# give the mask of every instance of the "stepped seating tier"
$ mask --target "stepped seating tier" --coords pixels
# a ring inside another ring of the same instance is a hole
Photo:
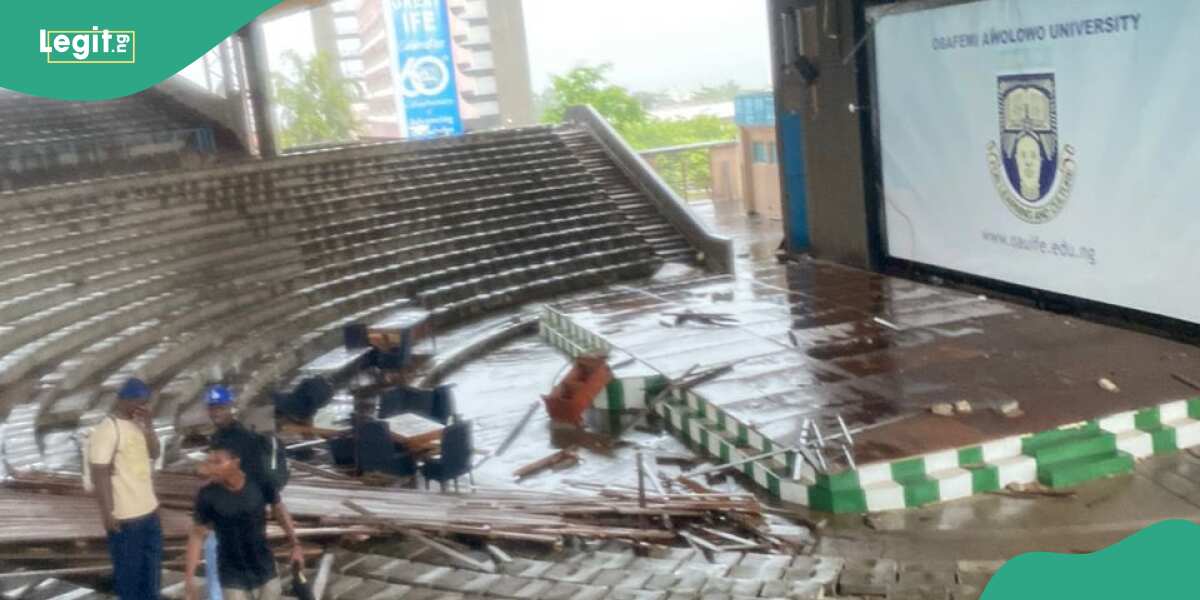
[[[389,143],[320,151],[275,160],[193,172],[131,177],[0,193],[0,379],[9,401],[34,399],[41,423],[93,418],[111,399],[111,392],[125,377],[140,375],[159,391],[154,410],[160,423],[192,424],[205,419],[197,398],[205,385],[219,379],[234,385],[243,404],[262,403],[271,388],[288,380],[304,363],[338,345],[341,326],[416,305],[430,310],[435,327],[445,327],[487,312],[538,298],[651,274],[661,259],[553,128],[529,128],[414,143]]]

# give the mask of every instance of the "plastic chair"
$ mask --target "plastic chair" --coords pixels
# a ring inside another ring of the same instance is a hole
[[[353,323],[343,327],[343,339],[344,345],[347,350],[352,350],[365,348],[369,346],[368,329],[367,325],[362,323]]]
[[[355,465],[355,438],[351,436],[340,436],[327,439],[327,445],[333,461],[336,466],[351,466]]]
[[[443,384],[434,389],[432,393],[432,404],[429,416],[440,423],[447,424],[454,413],[454,400],[452,392],[452,384]]]
[[[425,488],[428,489],[430,480],[438,481],[444,493],[447,481],[453,480],[455,491],[458,491],[458,478],[466,474],[473,485],[473,476],[471,472],[472,442],[470,421],[461,421],[447,426],[442,432],[441,453],[438,458],[426,461],[421,467],[421,472],[425,479]]]
[[[359,471],[364,474],[374,472],[399,477],[411,477],[417,473],[417,465],[412,456],[405,452],[398,451],[386,423],[379,421],[372,421],[358,426],[355,430],[355,449]]]
[[[435,412],[438,402],[435,390],[428,390],[402,385],[390,389],[383,394],[379,404],[378,415],[381,420],[405,413],[413,413],[435,419],[445,424],[443,419],[436,419]]]

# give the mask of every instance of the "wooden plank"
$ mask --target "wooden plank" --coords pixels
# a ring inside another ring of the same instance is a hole
[[[513,471],[513,475],[518,481],[538,473],[559,463],[565,461],[578,461],[578,457],[574,451],[574,447],[563,449],[521,467]]]
[[[398,533],[411,537],[424,545],[449,557],[468,567],[493,574],[496,570],[495,565],[482,563],[445,545],[435,541],[415,530],[406,529],[396,524],[390,524],[385,521],[385,525]],[[352,500],[344,500],[343,505],[365,516],[379,518],[376,514],[362,507]]]

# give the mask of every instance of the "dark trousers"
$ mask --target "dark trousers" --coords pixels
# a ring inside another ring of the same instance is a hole
[[[156,512],[146,516],[119,522],[119,532],[108,532],[108,546],[113,565],[114,585],[116,594],[120,600],[158,600],[160,591],[161,564],[163,551],[161,525]]]

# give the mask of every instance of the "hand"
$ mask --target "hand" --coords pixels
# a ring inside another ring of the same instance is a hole
[[[145,431],[150,431],[153,427],[152,419],[150,411],[145,407],[139,407],[134,410],[133,416],[136,423]]]
[[[197,586],[194,577],[186,577],[185,581],[184,600],[199,600],[199,596]]]
[[[106,514],[104,517],[104,524],[106,531],[113,533],[118,533],[120,528],[119,524],[116,518],[110,514]]]
[[[294,565],[297,570],[304,570],[304,556],[303,547],[298,543],[292,546],[290,557],[290,563]]]

